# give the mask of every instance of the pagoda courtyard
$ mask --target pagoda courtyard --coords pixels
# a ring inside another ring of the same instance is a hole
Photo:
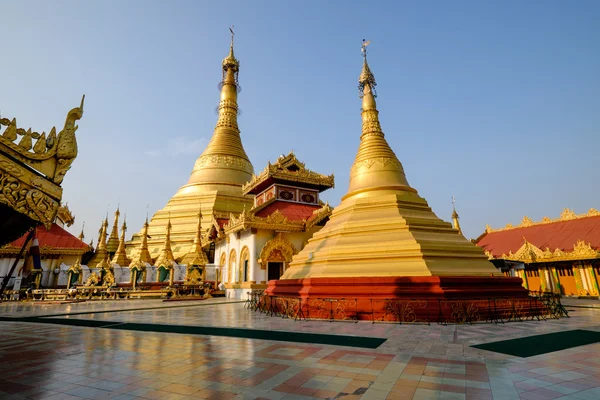
[[[174,304],[158,300],[102,301],[71,304],[0,303],[0,314],[3,343],[0,349],[0,399],[293,399],[300,400],[323,399],[569,399],[592,400],[600,397],[600,344],[588,344],[600,335],[600,311],[597,301],[566,299],[569,318],[494,324],[387,324],[304,321],[273,317],[248,310],[245,302],[223,298]]]

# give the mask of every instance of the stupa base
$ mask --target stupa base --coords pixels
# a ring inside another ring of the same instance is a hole
[[[540,300],[529,296],[528,290],[522,287],[522,279],[513,277],[446,276],[425,276],[421,277],[372,277],[316,278],[276,280],[269,281],[265,294],[258,304],[265,311],[280,315],[297,318],[337,320],[370,320],[374,322],[444,322],[459,323],[481,321],[493,321],[520,320],[543,315],[545,308]]]

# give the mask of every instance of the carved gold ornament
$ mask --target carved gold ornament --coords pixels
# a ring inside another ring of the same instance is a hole
[[[83,116],[83,98],[80,107],[74,108],[68,113],[64,127],[57,137],[55,128],[51,129],[50,134],[34,132],[30,129],[18,128],[16,119],[0,118],[0,190],[0,203],[4,204],[36,221],[43,223],[49,228],[59,209],[62,192],[60,185],[77,154],[77,146],[75,134],[78,127],[74,123]]]
[[[258,262],[262,265],[263,269],[266,268],[271,253],[275,251],[279,251],[283,256],[285,261],[289,263],[292,259],[293,255],[297,254],[296,250],[292,243],[280,233],[272,239],[267,242],[262,248]]]
[[[587,213],[581,214],[577,214],[573,211],[567,208],[566,207],[561,214],[560,218],[554,219],[547,217],[543,217],[541,221],[536,222],[532,221],[528,216],[524,216],[520,224],[515,226],[512,224],[508,223],[504,228],[494,229],[489,225],[486,224],[485,233],[499,232],[507,230],[520,228],[541,225],[558,222],[561,222],[589,217],[600,216],[600,211],[593,208],[589,209]]]
[[[534,263],[558,261],[566,261],[588,259],[600,258],[600,253],[591,247],[591,245],[581,240],[578,240],[571,251],[566,251],[559,249],[552,251],[548,248],[543,251],[526,240],[516,253],[509,252],[508,254],[503,254],[497,259],[502,259],[527,263]],[[491,256],[491,253],[486,251],[486,255]]]
[[[304,163],[300,162],[296,157],[294,153],[290,152],[287,156],[280,157],[274,164],[268,163],[267,167],[258,175],[254,175],[250,181],[241,187],[244,194],[248,194],[254,187],[270,178],[278,179],[293,182],[305,183],[330,188],[334,188],[334,174],[327,176],[312,171],[306,168]]]

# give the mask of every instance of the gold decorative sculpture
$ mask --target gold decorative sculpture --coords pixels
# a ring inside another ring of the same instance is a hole
[[[62,196],[62,189],[60,185],[77,154],[77,145],[75,133],[78,127],[75,122],[83,116],[84,96],[80,106],[73,109],[68,113],[63,129],[56,136],[56,128],[53,127],[48,135],[17,127],[17,119],[0,118],[0,146],[0,204],[4,204],[17,212],[26,216],[37,223],[43,223],[49,229],[57,214]]]

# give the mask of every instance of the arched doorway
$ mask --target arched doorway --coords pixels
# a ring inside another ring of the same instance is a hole
[[[280,233],[275,237],[267,242],[261,251],[259,262],[267,274],[267,281],[280,278],[287,268],[292,259],[293,255],[297,253],[296,250],[289,240],[288,240]]]
[[[249,250],[247,246],[244,246],[240,254],[239,270],[238,275],[240,278],[240,282],[245,282],[249,281],[250,273],[250,266],[249,262],[250,258],[249,254]]]

